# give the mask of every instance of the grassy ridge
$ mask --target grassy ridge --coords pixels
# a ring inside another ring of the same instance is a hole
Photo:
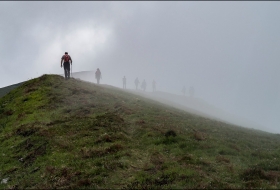
[[[279,136],[255,130],[251,130],[208,119],[187,113],[123,91],[119,89],[107,86],[101,86],[73,79],[65,81],[63,77],[55,75],[44,75],[26,82],[0,99],[0,180],[6,179],[7,183],[1,182],[0,188],[122,188],[126,189],[137,188],[251,188],[259,187],[268,188],[280,188],[278,181],[280,174],[280,143]]]

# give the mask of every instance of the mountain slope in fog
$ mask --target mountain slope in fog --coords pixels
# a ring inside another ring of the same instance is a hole
[[[165,92],[158,91],[154,92],[145,92],[138,90],[139,91],[133,90],[129,92],[136,94],[155,100],[168,105],[173,106],[180,109],[206,117],[233,124],[249,128],[260,129],[260,130],[265,128],[264,127],[257,124],[244,118],[242,118],[226,112],[212,105],[209,105],[208,103],[201,99],[193,97],[178,95]]]
[[[215,119],[221,121],[241,126],[249,128],[259,129],[264,131],[265,127],[248,120],[239,116],[235,116],[234,114],[228,113],[226,111],[209,104],[203,100],[198,98],[173,94],[165,92],[158,91],[154,92],[144,92],[140,90],[128,90],[129,92],[140,95],[147,98],[158,101],[167,105],[173,106],[180,109],[202,116]],[[72,76],[79,79],[91,82],[96,82],[95,79],[94,71],[83,71],[79,72],[75,72]],[[265,129],[269,130],[268,128]]]
[[[75,79],[80,79],[85,81],[94,82],[96,83],[95,75],[95,71],[79,71],[81,72],[76,72],[72,73],[72,77],[77,78]]]
[[[65,80],[62,76],[54,75],[45,75],[25,82],[11,91],[0,99],[0,148],[1,152],[0,173],[0,189],[68,189],[72,188],[105,189],[208,189],[279,188],[280,170],[280,142],[279,135],[272,134],[256,130],[252,130],[199,116],[123,90],[109,85],[100,85],[75,79]]]

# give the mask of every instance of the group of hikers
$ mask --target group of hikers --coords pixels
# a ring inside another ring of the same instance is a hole
[[[72,61],[73,63],[71,56],[67,53],[69,52],[65,52],[61,59],[61,68],[63,63],[64,69],[65,78],[66,80],[70,78],[70,63],[72,67]],[[99,67],[95,73],[95,79],[97,80],[97,84],[100,84],[100,79],[102,79],[101,72]],[[146,91],[147,84],[145,80],[145,78],[142,82],[141,86],[140,86],[143,91]],[[140,82],[138,78],[138,76],[134,81],[134,82],[136,89],[137,90],[138,90],[138,86]],[[123,82],[123,89],[126,89],[126,77],[124,76],[122,80]],[[154,79],[152,83],[153,92],[157,91],[156,90],[156,83]],[[190,87],[190,95],[193,96],[194,94],[194,88],[192,87]],[[186,91],[186,87],[184,86],[182,90],[182,92],[185,96]]]
[[[189,90],[190,97],[193,97],[194,95],[194,88],[192,85]],[[184,86],[182,90],[183,95],[185,96],[186,92],[186,87]]]
[[[141,90],[142,88],[144,92],[146,89],[147,84],[145,80],[146,79],[144,79],[141,85]],[[138,90],[138,86],[140,82],[138,78],[138,76],[134,81],[136,89],[137,90]],[[126,78],[124,75],[123,80],[123,89],[126,89]],[[153,81],[153,92],[157,91],[156,90],[156,83],[154,79]]]
[[[146,79],[144,79],[141,85],[141,88],[144,92],[146,89],[147,84],[145,80]],[[137,90],[138,90],[138,86],[140,82],[138,78],[138,76],[134,81],[134,82],[136,89]],[[126,78],[124,75],[123,80],[123,89],[126,89]],[[154,79],[153,81],[153,92],[157,91],[156,90],[156,83]]]
[[[65,78],[66,80],[70,79],[70,63],[72,67],[72,65],[73,61],[71,57],[68,53],[69,52],[65,52],[61,59],[61,68],[63,63],[64,69]],[[95,77],[97,81],[97,84],[100,84],[100,79],[102,79],[102,76],[99,67],[95,73]],[[145,79],[144,80],[141,85],[141,87],[143,90],[144,91],[146,90],[146,86],[147,86]],[[137,76],[134,82],[135,82],[136,90],[138,89],[138,84],[140,83]],[[126,78],[124,75],[123,80],[123,89],[126,89]],[[153,79],[153,93],[156,89],[156,83]]]

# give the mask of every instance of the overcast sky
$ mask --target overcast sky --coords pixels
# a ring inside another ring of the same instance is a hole
[[[103,76],[101,83],[122,87],[123,75],[127,77],[127,88],[134,88],[134,80],[137,76],[141,82],[145,79],[147,83],[147,89],[152,92],[152,80],[157,81],[157,90],[173,93],[180,94],[184,84],[188,90],[193,85],[195,90],[195,96],[228,112],[241,116],[264,126],[263,130],[280,133],[280,84],[280,23],[280,2],[273,1],[267,2],[262,1],[249,2],[234,1],[214,2],[200,1],[196,2],[186,1],[169,2],[165,1],[161,2],[137,1],[124,2],[118,1],[93,2],[64,1],[60,2],[50,1],[6,2],[0,1],[0,56],[1,60],[0,81],[0,88],[46,74],[63,74],[63,70],[60,66],[60,59],[66,50],[73,59],[73,72],[95,70],[99,67]]]

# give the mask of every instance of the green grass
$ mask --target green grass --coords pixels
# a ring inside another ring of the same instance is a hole
[[[114,188],[133,189],[137,188],[168,189],[229,188],[280,188],[279,180],[280,174],[280,144],[279,135],[244,128],[205,118],[172,108],[113,87],[88,83],[73,79],[65,81],[63,77],[56,75],[44,75],[38,78],[25,82],[11,91],[0,99],[0,180],[9,178],[7,183],[1,183],[0,188],[4,189],[15,188],[90,188]]]

